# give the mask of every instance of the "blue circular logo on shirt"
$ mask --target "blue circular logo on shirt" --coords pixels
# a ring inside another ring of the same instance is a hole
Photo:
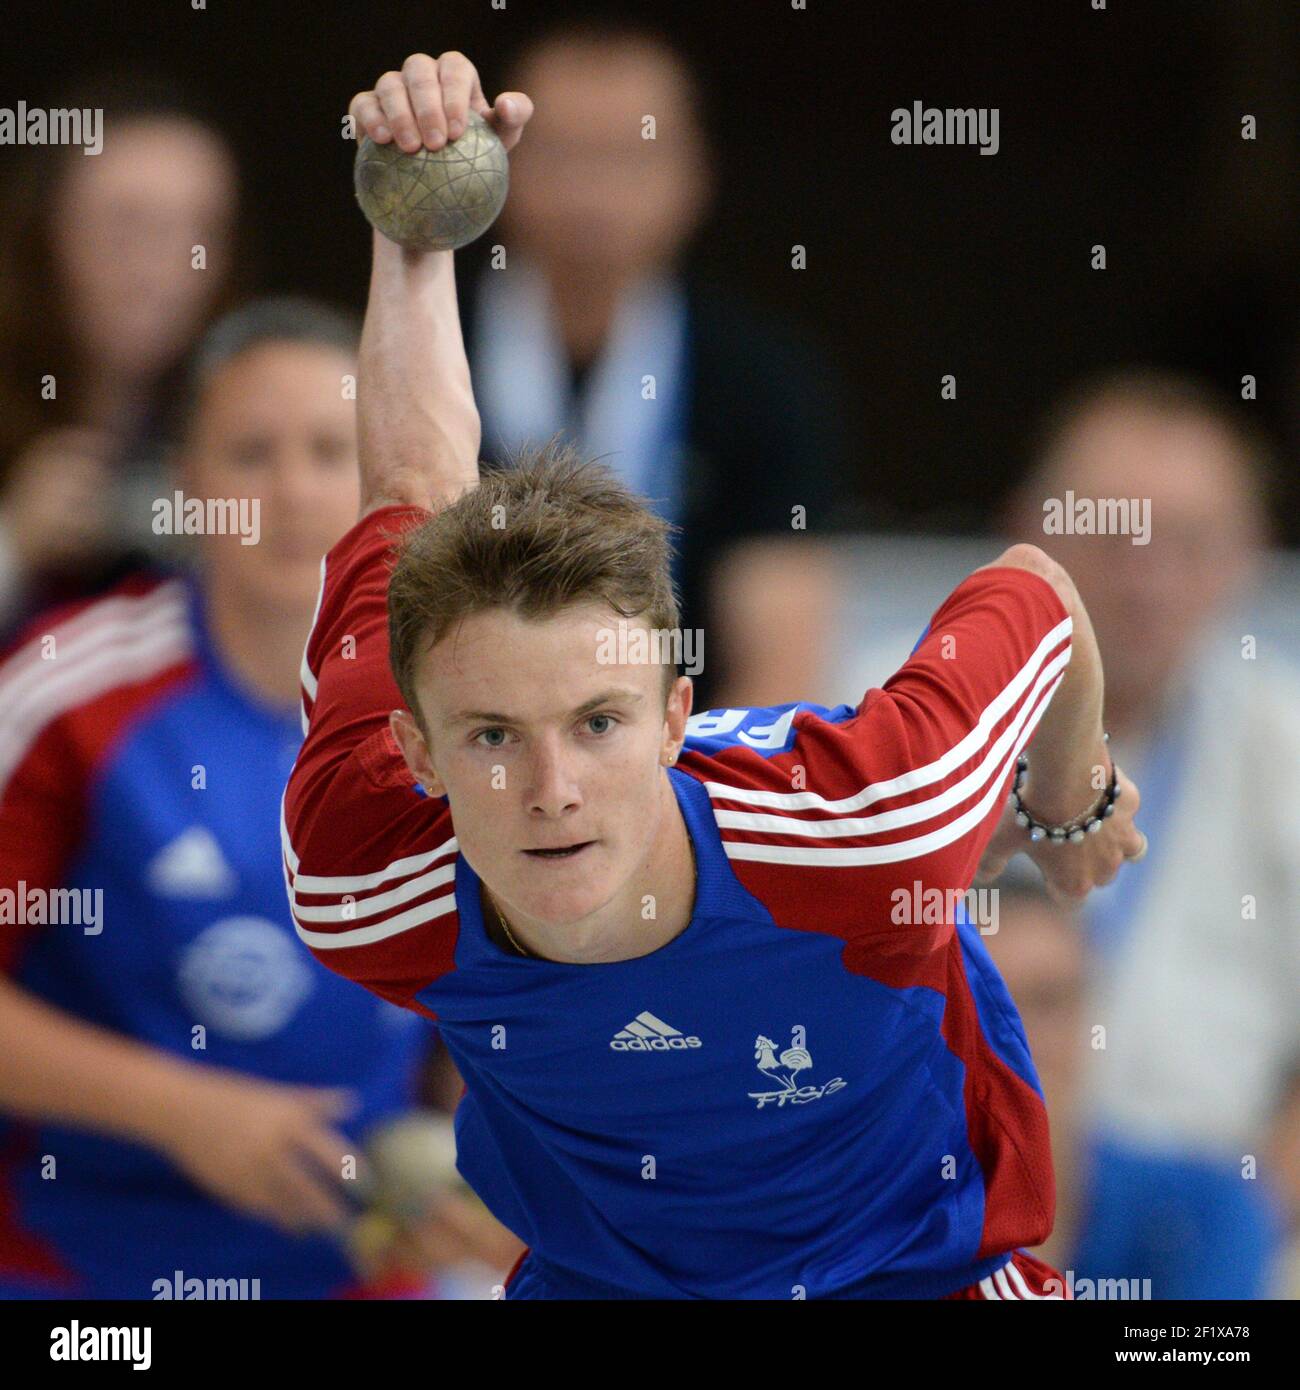
[[[315,985],[312,971],[296,942],[284,930],[266,918],[234,917],[219,921],[206,928],[184,951],[178,972],[178,983],[182,996],[199,1021],[218,1034],[242,1041],[259,1041],[283,1030]]]

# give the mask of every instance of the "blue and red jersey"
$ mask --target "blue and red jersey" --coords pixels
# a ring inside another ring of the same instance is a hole
[[[978,935],[961,912],[900,912],[900,902],[953,901],[966,890],[1003,809],[1011,776],[1070,660],[1071,621],[1053,587],[1031,573],[997,566],[974,573],[944,601],[907,664],[857,704],[712,710],[693,717],[671,784],[695,849],[699,878],[690,925],[656,952],[611,964],[575,965],[506,954],[485,931],[477,876],[458,848],[452,805],[417,789],[386,725],[401,699],[388,668],[386,598],[393,534],[428,514],[389,508],[368,516],[327,556],[319,611],[302,669],[308,733],[283,805],[285,869],[299,935],[326,966],[436,1023],[468,1086],[456,1116],[460,1171],[494,1213],[530,1247],[508,1297],[921,1297],[946,1295],[992,1277],[1018,1247],[1040,1243],[1053,1227],[1054,1185],[1043,1097],[1016,1010]]]
[[[286,909],[277,843],[280,798],[302,738],[297,711],[269,708],[234,683],[209,641],[199,593],[184,580],[138,577],[104,598],[53,615],[37,625],[0,668],[0,966],[22,987],[77,1018],[191,1061],[291,1084],[351,1087],[360,1107],[339,1127],[360,1137],[375,1118],[409,1106],[431,1031],[418,1020],[320,970],[297,943]],[[352,1273],[337,1241],[289,1236],[219,1205],[151,1148],[61,1125],[0,1118],[0,1294],[151,1298],[158,1279],[259,1279],[260,1297],[317,1297],[351,1291]],[[89,908],[82,921],[40,919],[59,914],[31,910],[54,891]]]

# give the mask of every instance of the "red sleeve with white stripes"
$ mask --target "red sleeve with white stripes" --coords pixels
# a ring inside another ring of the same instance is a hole
[[[33,891],[44,893],[62,886],[68,865],[79,853],[87,812],[87,798],[100,762],[115,745],[130,722],[190,670],[191,642],[183,590],[179,583],[144,574],[131,576],[107,594],[43,613],[31,622],[0,664],[0,971],[15,971],[25,944],[41,927],[27,920]]]
[[[966,892],[1001,815],[1017,757],[1028,744],[1070,660],[1072,623],[1053,586],[1031,571],[992,566],[968,577],[938,609],[913,655],[883,687],[868,692],[852,717],[836,723],[805,710],[795,717],[792,749],[770,760],[736,748],[721,755],[757,790],[746,790],[720,772],[709,787],[732,866],[780,910],[796,914],[816,901],[820,928],[851,939],[878,938],[928,921],[940,929],[951,913],[936,921],[926,906]]]
[[[304,655],[302,678],[306,738],[285,794],[283,836],[286,881],[297,932],[320,962],[384,998],[433,1017],[413,996],[452,966],[456,927],[454,881],[456,849],[447,802],[422,795],[389,731],[388,714],[403,703],[388,662],[387,593],[395,542],[430,515],[420,509],[391,507],[369,514],[325,557],[317,613]]]

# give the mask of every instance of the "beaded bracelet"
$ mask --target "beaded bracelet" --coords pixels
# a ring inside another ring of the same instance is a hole
[[[1112,778],[1098,805],[1083,816],[1058,826],[1049,826],[1036,820],[1026,809],[1019,795],[1029,768],[1029,760],[1024,754],[1017,758],[1016,776],[1009,799],[1014,810],[1016,824],[1028,831],[1031,842],[1038,843],[1045,839],[1054,844],[1082,841],[1087,834],[1099,831],[1104,821],[1113,814],[1120,792],[1117,767],[1112,761]],[[1104,734],[1104,741],[1109,743],[1109,734]]]

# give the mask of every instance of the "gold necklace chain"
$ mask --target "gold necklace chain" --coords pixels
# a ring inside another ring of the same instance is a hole
[[[516,940],[513,936],[505,919],[499,908],[494,902],[494,908],[496,912],[500,923],[507,937],[518,953],[525,956],[529,956],[532,954],[525,950]]]
[[[493,898],[493,905],[500,924],[506,936],[510,943],[520,955],[532,958],[532,953],[523,948],[513,935],[499,907]],[[687,831],[688,845],[691,853],[692,869],[693,877],[697,871],[697,859],[693,841],[688,827]]]

